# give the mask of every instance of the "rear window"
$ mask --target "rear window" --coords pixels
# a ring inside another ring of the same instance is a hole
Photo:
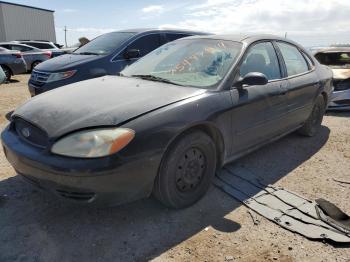
[[[78,54],[87,54],[106,55],[111,53],[117,49],[124,42],[136,34],[137,33],[131,32],[111,32],[113,33],[108,33],[100,36],[94,39],[83,46],[74,51],[73,53]]]
[[[309,67],[304,57],[296,47],[292,45],[286,43],[278,42],[277,44],[282,54],[287,70],[288,76],[291,76],[301,74],[306,72],[309,71]]]
[[[350,67],[350,52],[331,52],[329,53],[319,53],[315,55],[316,59],[322,64],[330,66],[346,66]]]

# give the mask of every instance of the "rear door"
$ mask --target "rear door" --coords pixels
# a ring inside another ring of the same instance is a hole
[[[36,60],[36,58],[35,49],[33,48],[21,45],[11,44],[11,50],[13,50],[20,51],[22,54],[25,61],[27,65],[27,68],[31,68],[32,63]]]
[[[290,127],[296,127],[306,120],[312,111],[313,103],[320,87],[318,77],[314,69],[314,65],[310,64],[311,60],[307,59],[307,55],[297,47],[289,43],[278,41],[276,45],[283,59],[285,73],[288,80],[287,92],[288,106],[288,116],[287,120]]]
[[[146,35],[145,35],[138,38],[132,42],[122,51],[120,53],[116,58],[114,58],[112,62],[115,62],[115,67],[116,73],[120,72],[121,71],[127,66],[133,63],[142,57],[159,47],[164,43],[164,39],[161,37],[161,33],[154,33]],[[140,56],[136,58],[134,58],[126,59],[124,55],[129,50],[133,50],[131,49],[136,49],[140,51]]]
[[[232,110],[233,148],[233,154],[238,154],[242,151],[255,146],[282,132],[285,128],[284,117],[288,111],[285,93],[287,81],[282,79],[282,74],[279,61],[274,47],[272,43],[268,41],[264,41],[252,45],[248,50],[242,60],[239,70],[240,77],[244,77],[248,72],[259,72],[265,74],[269,82],[265,85],[261,85],[243,86],[243,89],[232,89],[231,92],[234,107]]]

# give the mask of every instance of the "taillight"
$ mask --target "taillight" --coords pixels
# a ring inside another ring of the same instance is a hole
[[[48,51],[44,53],[48,58],[51,58],[52,54],[52,52],[50,51]]]
[[[22,54],[20,53],[15,53],[11,55],[15,56],[17,58],[22,58]]]

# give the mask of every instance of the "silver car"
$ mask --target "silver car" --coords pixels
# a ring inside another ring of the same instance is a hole
[[[334,90],[332,94],[331,101],[328,108],[330,110],[350,110],[350,47],[332,47],[328,48],[320,49],[313,54],[320,63],[328,66],[332,69],[333,73],[333,80]]]
[[[20,74],[23,73],[27,72],[27,69],[26,64],[21,53],[18,51],[7,50],[7,49],[0,47],[0,66],[2,69],[6,77],[6,80],[9,81],[12,75]]]
[[[27,45],[10,42],[2,42],[1,44],[0,42],[0,47],[7,48],[5,49],[20,51],[22,54],[25,61],[27,65],[27,70],[30,71],[34,69],[34,67],[40,63],[49,59],[52,57],[52,52],[47,50],[41,50],[37,48],[30,46]]]
[[[6,76],[1,66],[0,67],[0,84],[4,83],[6,79]]]

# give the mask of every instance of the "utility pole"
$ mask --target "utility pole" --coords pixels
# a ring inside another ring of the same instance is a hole
[[[68,27],[64,26],[65,40],[65,47],[67,47],[67,28]]]
[[[287,38],[287,32],[285,32],[285,38]]]

